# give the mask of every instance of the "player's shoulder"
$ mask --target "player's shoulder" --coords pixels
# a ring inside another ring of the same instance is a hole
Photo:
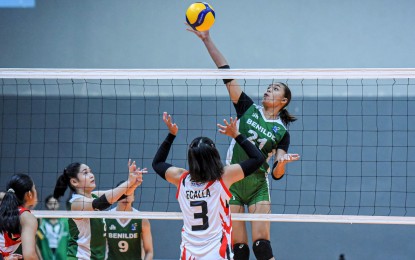
[[[253,103],[251,107],[252,107],[257,110],[262,110],[263,106],[255,103]]]

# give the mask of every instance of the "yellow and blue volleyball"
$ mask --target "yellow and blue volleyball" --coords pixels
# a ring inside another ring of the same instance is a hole
[[[186,12],[186,22],[195,30],[200,31],[204,31],[209,30],[210,27],[214,24],[215,20],[215,13],[212,7],[212,6],[205,2],[196,2],[189,6],[189,7]]]

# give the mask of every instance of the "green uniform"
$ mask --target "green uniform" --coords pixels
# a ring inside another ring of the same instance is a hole
[[[95,218],[85,218],[81,219],[68,219],[69,227],[69,235],[70,233],[68,244],[68,259],[85,259],[98,260],[105,259],[106,248],[105,227],[105,223],[103,219]],[[73,194],[71,200],[68,202],[70,203],[79,198],[84,197],[78,194]],[[93,194],[93,198],[99,198]]]
[[[46,260],[62,260],[67,259],[67,251],[69,228],[67,219],[61,218],[56,224],[52,224],[49,219],[41,219],[39,223],[39,228],[37,232],[37,245],[40,251],[42,258]]]
[[[267,175],[270,168],[268,161],[275,154],[277,149],[288,150],[289,142],[289,135],[285,126],[279,118],[275,120],[267,120],[263,114],[262,107],[257,105],[243,92],[242,93],[237,104],[234,105],[237,112],[238,120],[239,132],[246,136],[250,141],[258,147],[267,159],[261,167],[255,172],[249,176],[233,184],[230,189],[233,196],[229,203],[233,205],[251,205],[261,201],[270,201],[269,188]],[[227,164],[232,164],[239,163],[249,158],[239,144],[233,140],[228,150],[227,157]]]
[[[126,259],[141,259],[141,243],[142,223],[142,219],[130,219],[123,223],[118,219],[105,219],[107,230],[108,255],[107,259],[111,260]]]

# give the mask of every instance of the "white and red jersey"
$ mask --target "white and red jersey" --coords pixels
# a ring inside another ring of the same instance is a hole
[[[5,258],[11,254],[13,254],[17,249],[21,243],[21,234],[12,234],[8,232],[4,232],[6,233],[0,233],[0,254]],[[27,211],[31,211],[27,209],[19,206],[18,208],[19,212],[19,217],[23,212]]]
[[[181,259],[190,259],[194,260],[205,259],[233,259],[231,232],[232,230],[232,224],[229,200],[232,195],[222,180],[213,181],[205,183],[199,183],[191,181],[189,172],[185,172],[181,177],[176,196],[183,214],[184,225],[182,230]]]

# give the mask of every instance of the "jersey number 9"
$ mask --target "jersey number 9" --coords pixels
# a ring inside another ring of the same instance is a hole
[[[125,241],[122,240],[118,242],[119,250],[121,252],[127,252],[129,247],[128,243]]]

